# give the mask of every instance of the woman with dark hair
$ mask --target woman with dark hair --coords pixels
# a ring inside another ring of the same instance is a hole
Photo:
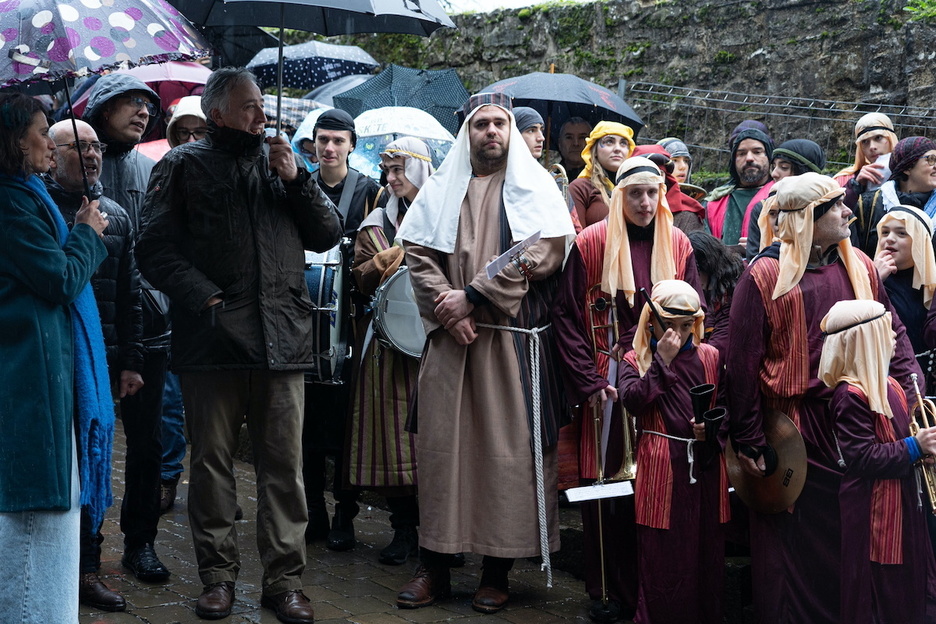
[[[771,166],[771,178],[775,183],[786,177],[801,175],[809,171],[821,174],[826,164],[826,156],[822,148],[816,143],[807,139],[793,139],[783,143],[773,150]],[[775,225],[770,227],[776,221],[775,214],[772,222],[766,222],[761,216],[766,199],[759,202],[752,208],[748,225],[748,236],[744,255],[748,261],[773,242],[773,233],[776,229]],[[762,237],[761,231],[770,233]]]
[[[89,504],[93,513],[102,517],[110,501],[110,439],[114,417],[108,381],[103,339],[90,278],[108,252],[100,237],[108,223],[98,208],[98,202],[84,200],[71,233],[38,174],[48,171],[55,144],[49,138],[47,116],[38,101],[21,94],[1,94],[0,99],[0,321],[0,357],[4,379],[0,386],[0,506],[0,622],[75,622],[78,618],[79,503]]]
[[[728,320],[734,288],[744,268],[744,264],[738,255],[725,246],[720,240],[704,231],[698,230],[687,234],[693,250],[705,299],[708,304],[708,312],[705,316],[705,341],[718,349],[721,354],[728,346]]]

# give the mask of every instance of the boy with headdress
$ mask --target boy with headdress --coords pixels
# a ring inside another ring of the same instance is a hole
[[[373,314],[367,314],[359,324],[358,349],[361,355],[352,402],[348,434],[349,476],[351,486],[376,490],[385,496],[391,512],[390,520],[395,538],[379,554],[379,562],[390,565],[401,565],[418,550],[417,530],[419,515],[416,493],[417,482],[414,434],[404,430],[405,422],[414,402],[419,359],[384,345],[373,332]],[[360,292],[367,297],[373,297],[380,286],[398,271],[403,261],[404,249],[393,244],[397,230],[417,193],[434,171],[428,146],[421,139],[403,137],[388,144],[380,154],[381,166],[387,177],[389,198],[386,207],[373,210],[362,222],[355,244],[353,274]]]
[[[767,448],[763,427],[764,409],[775,408],[787,414],[802,434],[807,452],[807,475],[802,492],[791,510],[771,515],[751,511],[751,541],[755,615],[761,623],[786,622],[838,623],[842,545],[831,537],[841,531],[837,496],[842,476],[827,405],[832,393],[817,377],[821,343],[820,320],[836,301],[848,299],[874,299],[891,308],[871,259],[850,246],[848,223],[851,213],[842,200],[845,192],[832,178],[809,172],[777,182],[778,241],[754,258],[736,286],[729,322],[731,341],[725,364],[731,435],[741,468],[755,476],[763,476],[766,465],[763,455]],[[892,319],[898,345],[891,366],[893,376],[910,389],[910,372],[920,373],[902,323]]]
[[[715,385],[713,396],[718,396],[719,354],[716,348],[702,342],[705,315],[697,291],[681,280],[661,280],[654,285],[650,301],[644,305],[630,351],[624,356],[618,377],[622,406],[635,416],[638,435],[635,495],[638,550],[638,601],[635,622],[695,622],[719,624],[722,620],[724,549],[724,524],[729,518],[727,477],[719,440],[707,440],[703,423],[695,424],[691,388],[703,384]]]
[[[579,478],[587,482],[597,479],[596,459],[602,457],[609,474],[616,470],[623,455],[622,420],[616,398],[617,362],[609,356],[618,336],[603,329],[592,329],[612,322],[611,307],[615,308],[620,345],[629,345],[641,310],[634,297],[640,288],[652,289],[654,283],[666,279],[682,279],[702,293],[692,247],[684,233],[674,227],[666,198],[666,182],[657,164],[641,156],[627,159],[618,170],[608,217],[584,229],[576,238],[565,267],[552,314],[563,366],[566,392],[570,405],[580,406]],[[614,563],[607,571],[607,591],[614,608],[610,613],[598,599],[602,596],[597,502],[582,504],[585,544],[586,589],[595,603],[590,614],[595,621],[610,621],[615,615],[629,617],[636,607],[636,562],[633,556],[636,544],[632,498],[602,500],[604,526],[616,528],[604,532],[606,560]],[[600,412],[602,439],[600,446],[590,431],[594,410]]]
[[[541,555],[548,571],[549,553],[559,548],[555,448],[564,402],[557,379],[553,379],[553,329],[549,325],[550,305],[572,227],[563,198],[549,174],[532,157],[517,129],[506,95],[485,92],[471,97],[464,108],[466,115],[456,141],[442,165],[420,190],[396,236],[403,242],[415,297],[428,336],[419,372],[416,441],[420,467],[420,538],[422,566],[398,594],[397,605],[408,609],[426,606],[450,593],[449,566],[455,553],[470,551],[484,556],[480,586],[472,600],[473,609],[488,614],[502,609],[508,601],[508,574],[515,558]],[[539,231],[540,237],[489,279],[486,264]]]
[[[853,208],[859,195],[865,192],[877,189],[891,174],[885,158],[892,152],[898,142],[893,123],[887,115],[879,112],[863,115],[856,123],[854,132],[856,149],[854,164],[844,168],[834,176],[837,183],[846,189],[845,204]]]
[[[936,621],[936,563],[928,543],[925,517],[931,501],[924,500],[922,510],[914,465],[936,452],[936,428],[923,428],[912,434],[907,395],[887,370],[896,345],[890,314],[882,303],[869,300],[849,300],[835,303],[819,325],[825,336],[819,367],[819,377],[833,392],[830,411],[845,468],[839,492],[842,554],[841,583],[841,621],[853,624],[925,622]]]

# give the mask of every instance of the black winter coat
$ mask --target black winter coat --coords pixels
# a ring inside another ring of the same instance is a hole
[[[342,227],[336,209],[302,167],[295,182],[286,184],[270,174],[268,157],[264,154],[263,136],[209,125],[213,130],[205,140],[181,145],[167,153],[154,169],[144,204],[144,229],[138,241],[137,256],[143,276],[168,295],[172,303],[172,344],[173,370],[180,371],[237,369],[302,370],[313,366],[313,308],[304,277],[304,249],[322,253],[339,242]],[[224,301],[206,310],[206,303],[215,295]]]
[[[123,208],[112,200],[102,195],[102,187],[99,182],[91,190],[91,199],[100,200],[100,210],[107,213],[109,224],[103,235],[103,241],[107,249],[107,256],[93,275],[91,281],[100,315],[110,373],[115,379],[123,369],[142,372],[143,366],[141,294],[140,277],[134,253],[134,233],[129,216]],[[58,206],[70,230],[74,226],[76,214],[80,208],[83,192],[69,193],[48,175],[43,179],[52,198]]]

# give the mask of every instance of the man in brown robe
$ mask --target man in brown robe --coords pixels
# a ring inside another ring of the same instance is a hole
[[[479,94],[468,100],[466,120],[448,157],[420,191],[397,235],[404,243],[413,288],[428,337],[418,381],[416,454],[420,459],[420,569],[400,591],[397,602],[402,609],[427,606],[450,593],[449,562],[455,553],[467,551],[484,555],[482,578],[471,605],[479,612],[492,613],[502,609],[508,598],[507,575],[515,558],[541,555],[548,570],[549,553],[559,548],[555,449],[562,403],[554,370],[548,314],[558,272],[573,230],[563,198],[547,172],[534,161],[517,130],[508,100],[499,94]],[[491,260],[538,231],[541,237],[489,280],[484,268]]]

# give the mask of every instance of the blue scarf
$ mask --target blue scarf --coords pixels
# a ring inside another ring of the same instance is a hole
[[[936,219],[936,192],[932,192],[928,200],[922,210],[932,219]]]
[[[79,448],[80,504],[89,508],[93,529],[97,530],[113,500],[111,489],[111,459],[115,418],[106,359],[105,348],[99,313],[92,287],[89,282],[69,307],[72,324],[75,394],[79,428],[78,442]],[[44,183],[37,175],[31,175],[21,182],[42,200],[55,224],[60,244],[64,247],[69,234],[67,225],[58,207],[49,194]]]

